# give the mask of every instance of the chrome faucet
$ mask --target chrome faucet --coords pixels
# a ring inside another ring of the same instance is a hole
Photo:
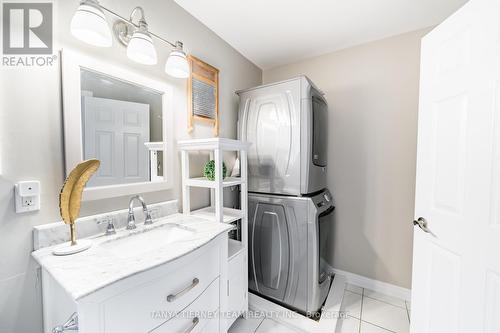
[[[109,216],[105,216],[105,217],[97,221],[97,224],[101,224],[106,223],[107,226],[106,227],[105,235],[107,236],[116,234],[116,231],[114,225],[114,220],[113,218]]]
[[[137,200],[141,203],[145,217],[144,225],[148,225],[153,223],[149,210],[144,200],[141,196],[137,195],[130,198],[129,204],[128,219],[128,223],[126,229],[129,230],[136,229],[135,218],[133,210],[134,201]]]

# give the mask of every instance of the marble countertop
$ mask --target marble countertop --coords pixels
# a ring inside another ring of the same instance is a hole
[[[176,213],[160,219],[148,226],[137,225],[137,229],[129,231],[124,229],[118,230],[115,235],[107,236],[102,235],[86,238],[92,240],[92,248],[76,254],[65,256],[55,256],[52,252],[58,245],[43,248],[32,253],[35,259],[68,293],[73,299],[77,300],[113,283],[130,276],[169,262],[186,254],[202,246],[219,235],[231,229],[231,225],[216,222],[200,218]],[[169,224],[176,224],[192,233],[177,241],[165,244],[158,242],[153,248],[148,240],[149,235],[154,238],[155,229],[159,230],[163,227],[168,227]],[[150,250],[136,253],[132,251],[119,255],[106,247],[114,240],[126,242],[120,238],[135,237],[135,234],[143,234],[141,238]]]

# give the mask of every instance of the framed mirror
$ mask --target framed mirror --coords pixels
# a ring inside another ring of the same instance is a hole
[[[61,53],[62,61],[62,78],[66,175],[80,161],[97,157],[101,162],[99,170],[88,183],[84,193],[84,200],[93,200],[163,190],[171,187],[172,177],[173,138],[171,101],[172,95],[171,87],[162,82],[111,64],[70,51],[65,50]]]

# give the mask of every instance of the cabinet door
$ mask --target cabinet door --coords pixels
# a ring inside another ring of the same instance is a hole
[[[227,327],[229,328],[240,315],[247,311],[248,305],[247,298],[247,277],[245,276],[246,258],[246,252],[242,252],[231,259],[228,264],[228,307],[230,314]]]

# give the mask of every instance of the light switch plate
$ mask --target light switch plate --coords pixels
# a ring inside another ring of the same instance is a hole
[[[36,211],[40,209],[40,181],[21,181],[15,185],[15,205],[16,213],[22,213],[27,212]]]

